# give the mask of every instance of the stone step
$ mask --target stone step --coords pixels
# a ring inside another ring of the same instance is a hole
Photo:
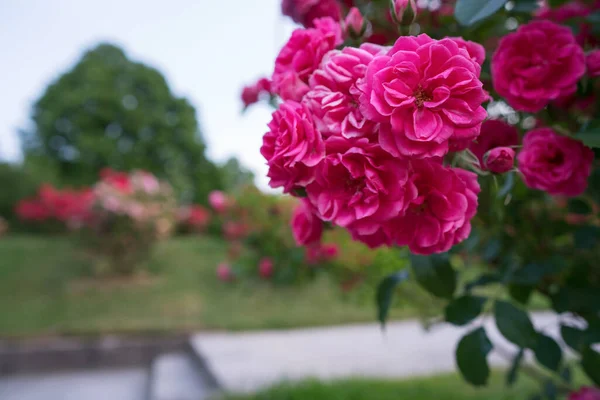
[[[192,355],[185,352],[176,352],[158,356],[153,362],[150,369],[150,378],[148,396],[148,400],[203,400],[209,398],[216,390],[214,383]]]

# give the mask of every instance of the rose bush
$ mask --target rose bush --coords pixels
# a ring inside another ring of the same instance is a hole
[[[597,389],[578,390],[570,380],[572,366],[564,361],[565,343],[577,356],[578,364],[596,385],[600,385],[600,355],[593,345],[600,342],[600,271],[597,265],[600,237],[600,169],[594,156],[600,152],[600,82],[598,76],[600,2],[593,0],[524,0],[364,1],[314,2],[310,1],[283,1],[283,12],[305,26],[295,31],[276,59],[272,77],[274,93],[282,99],[263,139],[261,153],[267,161],[270,185],[303,200],[291,224],[297,243],[307,246],[308,261],[326,256],[317,238],[333,227],[369,247],[407,247],[412,272],[400,271],[382,280],[377,297],[380,319],[384,323],[395,286],[411,276],[430,294],[446,305],[442,319],[456,325],[475,324],[457,345],[456,365],[466,380],[475,385],[486,385],[489,376],[488,355],[494,346],[477,317],[492,310],[499,332],[519,349],[510,360],[509,384],[517,377],[525,351],[532,350],[542,372],[545,396],[569,395],[573,398],[586,398]],[[546,298],[554,311],[572,317],[560,320],[560,339],[533,325],[524,308],[533,294]],[[484,272],[473,279],[473,271],[461,277],[459,265],[482,265]],[[341,247],[338,258],[351,251],[351,247]]]

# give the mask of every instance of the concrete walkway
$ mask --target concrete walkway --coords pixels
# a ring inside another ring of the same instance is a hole
[[[459,328],[445,324],[426,332],[417,321],[390,323],[384,333],[377,324],[314,329],[249,333],[197,334],[192,339],[193,349],[203,358],[217,380],[226,391],[241,392],[251,392],[284,380],[297,380],[312,377],[325,379],[349,377],[406,377],[455,371],[454,350],[459,340],[472,326]],[[552,313],[538,313],[533,316],[534,323],[538,329],[556,338],[558,334],[558,318]],[[493,343],[512,353],[517,349],[500,336],[491,317],[485,319],[484,326]],[[495,351],[488,359],[495,366],[507,366],[506,360]]]

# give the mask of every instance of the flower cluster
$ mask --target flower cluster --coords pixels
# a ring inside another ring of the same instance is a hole
[[[202,206],[197,204],[182,207],[179,209],[178,216],[179,224],[183,226],[186,230],[197,232],[201,232],[205,231],[211,219],[211,215],[209,210]]]
[[[466,148],[478,136],[486,113],[481,104],[489,98],[479,78],[484,51],[477,44],[454,38],[435,40],[424,34],[415,37],[400,37],[390,49],[371,44],[332,50],[325,54],[314,52],[304,54],[303,64],[317,67],[303,68],[302,89],[286,100],[275,113],[263,140],[261,152],[268,162],[270,186],[283,188],[286,193],[306,192],[307,198],[293,219],[294,233],[298,244],[310,244],[318,234],[322,220],[347,229],[355,239],[374,247],[394,244],[409,247],[413,252],[426,254],[446,251],[469,235],[471,218],[476,214],[478,187],[476,174],[444,165],[443,158],[448,152]],[[315,29],[297,30],[295,36],[311,35]],[[283,68],[280,56],[276,62],[274,79]],[[296,40],[294,34],[282,52]]]

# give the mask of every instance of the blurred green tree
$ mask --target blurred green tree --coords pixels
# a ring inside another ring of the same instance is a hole
[[[217,167],[205,157],[205,149],[194,107],[185,99],[174,96],[162,74],[147,65],[130,60],[120,48],[110,44],[101,44],[85,53],[77,64],[48,87],[34,106],[32,114],[33,129],[22,132],[24,155],[27,163],[43,163],[55,169],[61,184],[75,186],[91,184],[96,181],[99,171],[105,167],[126,171],[138,168],[147,170],[172,183],[181,200],[204,203],[210,190],[222,188],[221,177]]]
[[[235,193],[248,186],[254,185],[254,174],[242,165],[237,158],[231,157],[227,162],[219,167],[221,175],[221,179],[224,189],[229,193]]]

